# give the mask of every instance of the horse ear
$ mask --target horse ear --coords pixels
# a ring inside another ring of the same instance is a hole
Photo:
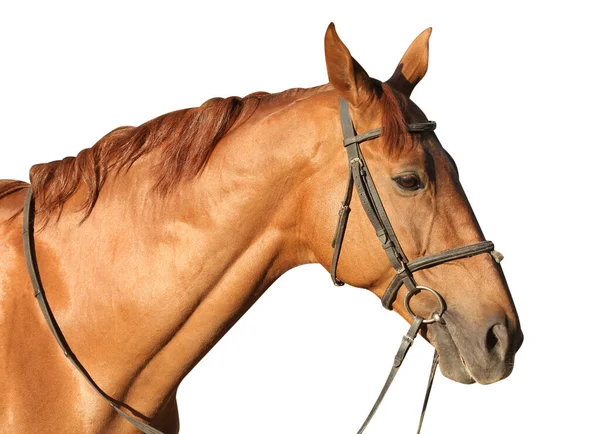
[[[414,88],[426,74],[428,68],[429,50],[429,41],[432,30],[431,27],[422,32],[412,43],[404,54],[393,75],[387,82],[390,86],[398,90],[409,97]]]
[[[333,23],[331,23],[328,28],[325,37],[325,52],[327,71],[330,82],[339,93],[344,98],[353,106],[359,106],[364,102],[369,100],[373,93],[374,88],[371,80],[366,72],[356,60],[351,55],[349,51],[338,36]]]

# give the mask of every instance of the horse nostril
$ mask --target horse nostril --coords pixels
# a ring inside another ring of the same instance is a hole
[[[492,352],[498,343],[499,341],[496,331],[497,327],[500,327],[500,325],[496,324],[488,330],[486,337],[486,348],[488,352]]]
[[[492,353],[502,358],[506,356],[506,352],[508,348],[509,343],[508,330],[506,326],[502,324],[497,323],[491,327],[490,327],[486,335],[485,347],[488,353]]]

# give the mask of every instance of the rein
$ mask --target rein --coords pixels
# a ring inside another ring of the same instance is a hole
[[[407,353],[423,324],[439,323],[444,324],[442,316],[447,308],[444,300],[438,292],[425,286],[418,286],[411,273],[419,270],[439,265],[451,261],[485,253],[490,253],[498,263],[501,259],[501,255],[495,251],[492,241],[484,241],[448,250],[409,261],[402,249],[387,215],[360,149],[360,143],[380,137],[382,129],[378,128],[357,135],[351,118],[347,101],[340,98],[340,115],[344,139],[343,143],[348,155],[349,165],[349,174],[346,192],[339,214],[339,218],[333,242],[333,258],[330,272],[334,284],[341,287],[344,283],[336,278],[336,272],[349,215],[353,189],[355,187],[362,205],[396,274],[390,283],[382,299],[383,306],[391,310],[400,288],[404,284],[408,291],[404,300],[405,309],[413,319],[410,329],[403,338],[388,377],[378,398],[358,433],[363,433],[378,408],[389,388]],[[108,395],[97,385],[69,347],[50,309],[41,280],[35,252],[34,228],[35,212],[35,201],[30,187],[25,200],[23,215],[23,237],[25,261],[36,298],[45,319],[54,337],[64,354],[99,396],[111,406],[117,413],[142,432],[146,434],[164,434],[144,421],[125,412],[120,408],[125,406]],[[431,292],[439,302],[439,310],[434,312],[426,319],[417,316],[410,307],[410,299],[422,291]],[[420,432],[439,357],[435,351],[423,407],[417,433]],[[414,133],[433,131],[436,126],[435,121],[409,124],[408,131]]]

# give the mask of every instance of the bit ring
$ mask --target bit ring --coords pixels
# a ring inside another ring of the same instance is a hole
[[[404,305],[406,310],[410,316],[414,319],[416,315],[413,311],[410,306],[410,301],[414,295],[418,294],[422,291],[426,291],[434,295],[438,302],[440,307],[439,311],[433,311],[431,315],[428,319],[423,319],[423,324],[431,324],[435,322],[444,323],[442,316],[446,309],[446,305],[443,298],[438,292],[431,288],[424,286],[416,286],[416,291],[408,292],[405,297],[404,301]]]

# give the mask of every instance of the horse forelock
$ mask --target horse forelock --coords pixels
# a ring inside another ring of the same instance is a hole
[[[382,130],[383,148],[390,158],[397,158],[403,152],[410,151],[416,144],[416,142],[408,131],[406,116],[408,105],[408,98],[385,83],[376,82],[376,88],[382,108]]]

